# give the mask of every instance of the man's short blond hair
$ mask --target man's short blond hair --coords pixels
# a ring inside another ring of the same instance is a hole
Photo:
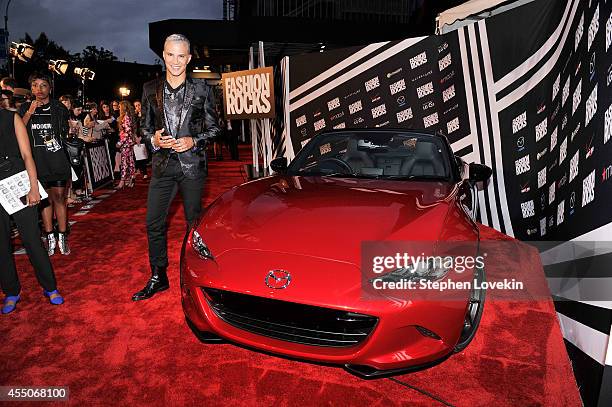
[[[183,42],[187,44],[190,53],[190,42],[188,38],[182,34],[172,34],[167,37],[166,38],[164,44],[167,42],[171,41],[176,42]]]

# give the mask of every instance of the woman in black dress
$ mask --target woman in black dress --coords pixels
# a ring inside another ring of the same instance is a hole
[[[53,305],[58,305],[65,302],[57,289],[55,277],[51,263],[40,239],[40,230],[38,224],[38,211],[37,206],[41,198],[38,186],[36,167],[31,152],[30,143],[26,129],[21,119],[16,113],[0,109],[0,179],[4,179],[26,170],[31,187],[25,198],[27,207],[13,214],[13,218],[18,228],[21,239],[34,269],[39,283],[44,289],[43,293]],[[17,274],[12,252],[10,218],[5,209],[0,205],[0,284],[5,296],[0,312],[4,315],[15,310],[16,305],[19,301],[21,288]]]
[[[48,245],[48,255],[53,255],[57,244],[62,254],[66,255],[70,253],[67,237],[67,195],[69,183],[71,179],[71,167],[63,143],[69,132],[68,121],[69,112],[62,103],[50,98],[51,83],[49,77],[45,74],[34,73],[30,76],[29,81],[35,100],[21,106],[20,113],[27,128],[39,179],[49,194],[49,205],[42,210],[42,218]],[[57,242],[53,229],[53,217],[54,213],[58,227],[58,235]]]

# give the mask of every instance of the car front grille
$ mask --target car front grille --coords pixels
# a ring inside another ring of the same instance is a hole
[[[202,288],[208,302],[217,316],[227,323],[240,329],[264,336],[285,341],[309,345],[331,347],[347,347],[356,345],[365,340],[375,327],[378,321],[376,317],[350,312],[271,299],[210,288]]]

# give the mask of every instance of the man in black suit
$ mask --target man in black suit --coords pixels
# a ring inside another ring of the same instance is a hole
[[[166,68],[165,80],[158,79],[145,83],[143,87],[141,128],[143,136],[153,149],[152,162],[152,177],[149,188],[147,206],[147,230],[150,262],[152,275],[144,288],[133,295],[133,301],[148,299],[158,292],[168,289],[169,285],[166,272],[168,266],[167,247],[167,228],[166,219],[170,205],[179,189],[181,193],[187,226],[191,227],[198,220],[201,210],[201,201],[205,178],[206,162],[205,147],[208,140],[217,136],[220,130],[217,125],[212,89],[204,81],[187,77],[186,68],[191,59],[189,40],[184,35],[174,34],[167,37],[164,46],[163,56]]]

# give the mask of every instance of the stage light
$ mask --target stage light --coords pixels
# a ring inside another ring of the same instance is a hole
[[[14,58],[16,58],[24,62],[28,62],[32,57],[34,53],[34,49],[31,45],[24,43],[19,43],[11,42],[10,49],[10,55]]]
[[[93,80],[95,76],[95,72],[91,70],[88,68],[78,68],[78,67],[74,69],[74,71],[75,75],[79,76],[83,80]]]
[[[210,73],[211,71],[209,66],[203,66],[203,68],[202,69],[198,69],[197,67],[191,72],[198,73]]]
[[[50,60],[48,66],[49,70],[56,74],[63,75],[67,72],[68,66],[68,62],[64,60]]]
[[[122,98],[130,95],[131,91],[129,88],[125,87],[120,87],[119,90],[119,92]]]

